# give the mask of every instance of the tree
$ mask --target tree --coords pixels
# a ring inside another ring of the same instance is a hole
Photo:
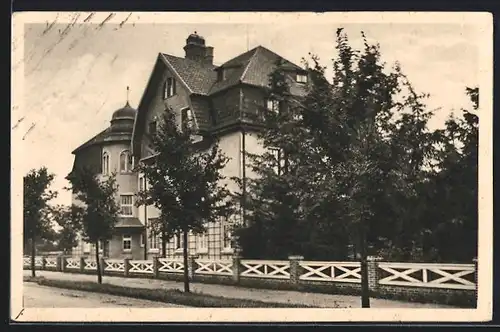
[[[35,277],[35,267],[36,245],[37,239],[42,238],[51,230],[50,220],[48,217],[49,211],[49,201],[56,197],[57,193],[48,189],[54,178],[54,174],[48,172],[47,168],[43,167],[37,170],[32,170],[24,177],[23,182],[24,194],[23,199],[24,233],[24,241],[25,245],[30,241],[31,251],[31,264],[32,276]]]
[[[82,235],[84,240],[95,244],[96,270],[99,285],[102,283],[102,274],[99,257],[99,243],[107,240],[111,238],[118,218],[119,208],[116,197],[117,191],[116,179],[114,174],[99,180],[99,174],[88,168],[78,169],[68,177],[71,187],[72,192],[83,205],[78,208],[73,208],[68,213],[72,215],[73,229],[82,229]]]
[[[81,221],[81,217],[83,212],[82,208],[75,205],[70,206],[57,206],[55,209],[55,222],[62,228],[56,233],[57,245],[58,249],[63,251],[64,254],[68,254],[72,249],[78,245],[78,240],[77,235],[80,230],[82,225]]]
[[[148,180],[148,188],[138,193],[138,205],[153,205],[161,211],[158,222],[151,226],[162,232],[162,238],[167,240],[176,235],[182,235],[183,239],[184,281],[184,291],[189,293],[188,258],[188,233],[198,234],[205,232],[205,223],[218,221],[220,217],[228,216],[232,211],[228,199],[229,193],[225,185],[220,184],[224,178],[220,172],[227,163],[227,159],[222,153],[215,139],[211,138],[204,138],[211,143],[209,147],[204,145],[205,140],[197,144],[193,137],[195,130],[192,122],[184,121],[182,125],[178,127],[174,112],[167,108],[162,116],[156,135],[151,136],[151,147],[156,153],[153,163],[141,163],[138,167],[138,171],[143,173]]]

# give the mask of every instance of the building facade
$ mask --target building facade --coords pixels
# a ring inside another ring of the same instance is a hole
[[[143,175],[132,172],[133,164],[153,157],[155,153],[149,147],[149,139],[155,132],[162,114],[167,109],[174,110],[179,126],[186,120],[195,127],[199,143],[210,145],[209,135],[217,137],[221,149],[230,160],[222,172],[229,190],[238,190],[235,182],[229,180],[233,177],[247,178],[252,176],[250,166],[245,157],[246,153],[260,153],[264,150],[256,135],[260,127],[257,115],[264,110],[273,108],[273,102],[266,100],[266,90],[269,86],[269,76],[275,68],[277,60],[281,60],[281,65],[286,71],[291,94],[299,96],[304,94],[307,77],[305,70],[260,45],[218,66],[213,65],[214,48],[206,45],[204,38],[195,33],[186,38],[185,58],[159,53],[136,111],[129,104],[113,113],[110,127],[75,150],[75,166],[90,164],[90,160],[99,161],[95,166],[103,176],[116,170],[121,210],[121,216],[114,236],[104,247],[103,254],[112,258],[130,257],[137,260],[162,255],[162,238],[151,231],[149,226],[154,219],[159,217],[159,211],[153,206],[135,206],[135,193],[149,184]],[[207,225],[207,234],[189,236],[188,253],[205,258],[223,259],[231,257],[234,245],[230,230],[234,222],[241,222],[240,215]],[[165,249],[167,257],[182,256],[182,236],[178,235],[169,240]],[[73,250],[76,256],[92,252],[92,247],[83,243]]]

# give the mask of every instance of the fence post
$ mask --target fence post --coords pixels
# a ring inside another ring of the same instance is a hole
[[[368,286],[370,293],[375,293],[378,291],[379,283],[379,279],[380,275],[378,266],[378,262],[381,261],[381,257],[369,256],[367,258],[368,281]]]
[[[61,255],[57,256],[56,261],[56,271],[58,272],[62,272],[61,263],[61,256],[59,256]]]
[[[478,291],[478,260],[476,256],[474,259],[473,257],[474,271],[474,278],[475,288],[474,292],[475,292],[476,305],[477,307]]]
[[[130,259],[129,258],[125,258],[124,261],[124,275],[125,277],[129,277],[129,267],[130,269],[129,261]]]
[[[80,272],[83,273],[85,272],[85,259],[84,257],[80,257]]]
[[[41,256],[41,265],[40,269],[43,270],[45,270],[46,266],[46,258],[45,256]]]
[[[154,256],[153,259],[153,272],[154,278],[159,278],[159,260],[157,256]]]
[[[287,257],[289,261],[290,267],[290,280],[292,284],[296,285],[299,283],[300,273],[300,261],[304,259],[304,257],[302,256],[295,255]]]
[[[61,272],[65,272],[66,270],[66,258],[63,254],[61,257],[60,255],[60,270]]]
[[[237,249],[235,249],[233,254],[232,257],[232,269],[233,275],[232,273],[233,281],[235,284],[239,284],[240,280],[241,267],[240,260],[241,259],[240,255],[240,251]]]
[[[196,255],[191,255],[188,260],[188,275],[190,280],[194,280],[196,267],[197,267],[196,258],[198,258],[198,256]]]

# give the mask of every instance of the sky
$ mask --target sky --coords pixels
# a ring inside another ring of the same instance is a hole
[[[35,23],[24,23],[24,34],[13,39],[13,52],[22,44],[24,48],[23,54],[13,62],[13,71],[24,69],[21,103],[14,103],[12,114],[12,138],[21,142],[23,160],[18,171],[25,174],[31,169],[45,166],[56,175],[52,189],[60,191],[56,204],[71,204],[71,195],[62,188],[69,184],[64,178],[71,169],[74,157],[70,152],[108,126],[112,113],[127,102],[126,86],[130,87],[129,101],[133,107],[137,107],[159,51],[184,57],[183,46],[188,35],[195,31],[206,39],[206,44],[214,47],[214,63],[219,64],[258,45],[264,46],[297,64],[310,53],[319,56],[321,63],[329,68],[326,75],[331,76],[331,60],[335,55],[335,30],[343,26],[353,46],[361,47],[361,31],[364,31],[370,42],[379,43],[383,60],[390,66],[397,60],[418,92],[429,93],[428,108],[439,109],[429,125],[434,128],[441,127],[450,113],[470,106],[464,87],[478,85],[479,30],[475,25],[459,23],[432,23],[378,22],[342,22],[319,20],[302,20],[300,14],[293,19],[280,17],[255,23],[250,20],[242,21],[232,18],[220,20],[174,20],[167,24],[164,19],[146,20],[137,13],[120,13],[110,16],[106,13],[66,14],[63,19],[54,14]]]

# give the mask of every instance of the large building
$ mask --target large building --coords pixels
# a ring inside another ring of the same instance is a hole
[[[111,258],[123,258],[142,259],[161,254],[161,239],[148,228],[152,220],[160,215],[154,206],[135,206],[135,193],[147,185],[142,174],[132,172],[134,164],[151,158],[156,153],[149,148],[149,139],[156,131],[158,119],[167,108],[174,110],[180,126],[185,120],[193,124],[198,134],[200,145],[210,146],[209,134],[218,138],[220,147],[230,161],[223,170],[229,189],[235,190],[237,185],[228,179],[235,177],[251,177],[251,167],[245,159],[245,152],[258,153],[263,149],[255,134],[259,127],[255,115],[263,109],[275,107],[271,101],[266,100],[266,90],[269,86],[269,78],[278,60],[282,59],[282,66],[286,71],[291,94],[302,95],[307,78],[305,70],[260,45],[218,66],[213,65],[214,48],[206,45],[204,38],[195,33],[186,38],[185,58],[159,53],[136,111],[128,104],[113,113],[110,126],[74,151],[75,159],[74,167],[93,165],[104,176],[116,170],[121,214],[114,237],[104,245],[103,254]],[[238,216],[207,225],[207,234],[189,236],[189,253],[203,257],[220,259],[229,258],[233,252],[230,225],[239,220]],[[182,256],[182,237],[178,235],[171,239],[165,246],[167,257]],[[82,242],[73,252],[75,256],[92,255],[93,247]]]

